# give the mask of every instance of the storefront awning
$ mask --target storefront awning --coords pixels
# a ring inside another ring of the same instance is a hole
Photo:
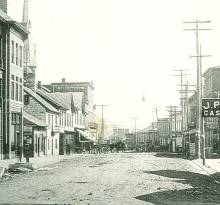
[[[79,140],[82,142],[92,142],[95,140],[85,132],[81,130],[77,129],[77,130],[81,136],[82,136],[87,140]]]

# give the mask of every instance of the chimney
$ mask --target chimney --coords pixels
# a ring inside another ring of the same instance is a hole
[[[7,13],[7,0],[0,0],[0,8],[3,12]]]
[[[37,87],[40,91],[41,89],[41,81],[38,81]]]
[[[62,83],[65,83],[66,79],[65,81],[65,78],[62,78]]]

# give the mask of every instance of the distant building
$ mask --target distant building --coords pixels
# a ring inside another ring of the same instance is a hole
[[[206,70],[203,75],[204,79],[204,97],[209,98],[218,98],[220,95],[220,66],[214,66],[216,67],[211,67]]]
[[[170,123],[169,118],[159,118],[157,123],[158,129],[158,136],[160,141],[160,145],[162,150],[167,151],[169,147],[170,143]]]
[[[93,96],[94,88],[93,82],[66,82],[65,77],[64,79],[63,77],[62,82],[47,84],[49,85],[43,85],[42,89],[46,89],[53,93],[60,95],[77,95],[77,93],[83,93],[82,98],[78,100],[80,100],[80,107],[85,117],[85,126],[88,132],[97,139],[98,138],[99,130],[97,119],[94,112]]]

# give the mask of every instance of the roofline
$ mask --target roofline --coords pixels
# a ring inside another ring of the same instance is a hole
[[[44,107],[51,112],[58,114],[60,113],[55,107],[54,109],[56,110],[51,110],[51,109],[47,107],[39,100],[31,93],[30,93],[28,89],[29,89],[34,93],[29,87],[27,90],[27,87],[24,87],[24,91],[28,93],[36,100]],[[37,95],[36,92],[35,94]],[[51,106],[53,107],[52,104]]]
[[[66,111],[70,109],[68,108],[64,105],[61,103],[57,101],[55,101],[57,100],[52,97],[46,94],[47,93],[41,90],[37,89],[36,88],[36,93],[37,91],[40,96],[41,94],[50,101],[59,107],[60,107],[64,110]],[[39,92],[40,90],[40,94]]]
[[[214,70],[220,70],[220,66],[215,66],[207,68],[205,72],[203,73],[203,77]]]
[[[8,17],[8,19],[7,19],[0,15],[0,19],[2,22],[11,26],[14,26],[15,28],[16,29],[23,33],[24,35],[28,35],[30,32],[22,25],[16,21],[12,19],[12,18],[5,13],[5,15],[9,16]],[[3,13],[5,12],[1,10]]]
[[[80,82],[81,81],[77,82],[60,82],[48,84],[46,85],[52,85],[50,86],[56,85],[69,84],[78,84],[82,83],[83,84],[87,84],[92,88],[94,89],[93,83],[90,81],[84,81]]]

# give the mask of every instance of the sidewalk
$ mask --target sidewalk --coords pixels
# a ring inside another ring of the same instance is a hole
[[[203,163],[202,159],[197,159],[190,161],[193,163],[197,165],[198,166],[208,174],[206,175],[208,175],[212,177],[216,180],[217,183],[220,183],[220,158],[218,159],[206,159],[205,161],[205,165],[203,165]]]
[[[40,157],[30,158],[30,163],[32,163],[33,167],[36,169],[44,166],[48,166],[48,165],[56,163],[62,160],[66,160],[72,158],[75,154],[73,155],[65,155],[49,156],[44,156]],[[7,160],[0,160],[0,167],[3,167],[8,169],[9,164],[13,164],[19,162],[18,159],[9,159]],[[23,157],[22,162],[25,162],[25,158],[24,159]]]

